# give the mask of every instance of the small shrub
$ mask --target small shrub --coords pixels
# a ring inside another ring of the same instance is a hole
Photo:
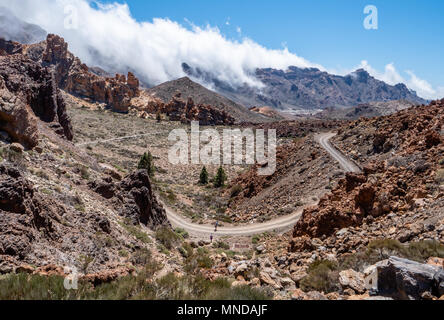
[[[145,248],[144,248],[136,250],[136,251],[132,254],[131,261],[134,265],[148,265],[151,261],[152,263],[152,256],[151,251]]]
[[[229,250],[230,249],[230,245],[228,243],[221,241],[216,241],[218,242],[214,242],[213,245],[214,248],[219,249]]]
[[[81,270],[84,274],[87,274],[90,264],[94,261],[94,258],[90,256],[85,256],[83,255],[79,257],[79,261]]]
[[[300,281],[300,287],[303,291],[307,292],[312,291],[318,291],[327,293],[339,290],[338,286],[339,280],[339,275],[338,268],[337,264],[330,261],[324,260],[318,260],[311,264],[308,269],[308,275]]]
[[[159,241],[166,249],[170,250],[179,242],[180,242],[181,237],[176,233],[174,231],[167,227],[160,227],[156,232],[155,236],[158,242]]]
[[[81,166],[80,169],[80,176],[85,180],[89,180],[90,176],[89,170],[88,167],[84,166]]]
[[[188,239],[189,237],[189,233],[185,230],[181,228],[177,228],[176,227],[175,232],[184,239]]]
[[[444,165],[444,158],[442,158],[439,162],[440,165]]]
[[[441,169],[437,170],[435,177],[435,181],[439,184],[441,185],[444,184],[444,169]]]
[[[233,198],[234,198],[239,195],[242,191],[243,190],[241,186],[240,185],[236,185],[231,189],[230,193],[230,197]]]

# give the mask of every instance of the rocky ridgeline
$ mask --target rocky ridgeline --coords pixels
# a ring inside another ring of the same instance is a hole
[[[38,119],[48,124],[55,132],[69,140],[73,139],[73,133],[70,121],[66,111],[65,103],[60,93],[53,75],[50,71],[20,54],[1,56],[0,61],[0,129],[8,134],[11,140],[20,143],[26,147],[31,148],[35,147],[38,143],[39,133]]]
[[[149,102],[138,108],[139,112],[153,114],[164,114],[168,116],[169,120],[174,121],[179,121],[183,123],[189,123],[192,121],[199,121],[200,125],[208,126],[213,125],[233,125],[236,120],[224,111],[208,105],[200,104],[196,104],[191,97],[186,101],[182,98],[180,93],[177,93],[171,100],[170,102],[165,104],[158,99],[150,98]]]
[[[130,71],[127,76],[117,74],[114,78],[99,76],[91,72],[88,67],[84,64],[68,50],[68,44],[60,36],[49,34],[46,41],[37,44],[29,45],[22,45],[18,43],[0,40],[0,49],[3,54],[23,53],[31,59],[43,65],[43,66],[52,68],[55,72],[55,76],[58,86],[69,93],[80,97],[89,99],[95,102],[103,103],[111,107],[113,111],[118,112],[127,113],[131,104],[131,99],[139,95],[139,81]]]

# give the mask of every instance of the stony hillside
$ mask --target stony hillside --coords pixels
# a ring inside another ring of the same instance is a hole
[[[311,256],[326,261],[346,262],[353,270],[347,273],[358,272],[353,279],[359,279],[367,266],[379,260],[366,255],[373,250],[380,250],[381,255],[379,259],[393,255],[402,255],[422,261],[431,255],[444,257],[442,245],[444,238],[443,181],[444,167],[444,101],[435,101],[429,106],[415,107],[402,111],[390,116],[359,120],[343,127],[335,139],[335,144],[348,155],[356,160],[363,168],[363,172],[359,174],[348,173],[331,192],[322,197],[318,205],[305,210],[300,221],[295,226],[290,247],[290,260],[286,264],[291,269],[293,265]],[[426,292],[409,293],[416,298],[426,298]],[[334,272],[338,267],[336,263],[336,267],[328,267],[330,276],[334,276]],[[358,289],[353,288],[352,295],[360,293]],[[438,292],[432,291],[431,300],[435,294],[441,296]],[[304,267],[293,270],[308,270]]]
[[[228,99],[208,89],[186,77],[164,83],[153,88],[146,90],[149,94],[159,99],[165,103],[168,103],[177,93],[181,93],[184,98],[190,97],[198,104],[204,104],[213,106],[225,112],[229,115],[236,119],[237,122],[249,121],[252,122],[260,122],[269,121],[268,117],[250,111],[243,106]]]

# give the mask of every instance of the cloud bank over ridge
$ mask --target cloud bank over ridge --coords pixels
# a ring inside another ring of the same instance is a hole
[[[286,69],[289,65],[303,68],[314,67],[327,71],[324,67],[296,55],[285,48],[278,50],[268,49],[248,38],[238,41],[226,38],[218,28],[210,26],[200,27],[190,24],[185,26],[171,20],[156,18],[149,22],[138,22],[131,15],[129,8],[126,4],[103,4],[98,1],[80,0],[0,0],[0,5],[9,8],[20,18],[27,22],[37,24],[49,32],[63,36],[70,46],[70,50],[81,58],[88,65],[109,68],[122,72],[129,69],[137,72],[144,82],[154,85],[180,77],[185,76],[181,66],[183,62],[203,70],[212,72],[218,80],[225,81],[235,86],[245,83],[259,87],[262,85],[252,75],[256,68],[267,68]],[[444,88],[434,89],[427,81],[420,79],[411,71],[407,71],[408,79],[402,77],[392,64],[387,65],[383,73],[371,68],[367,61],[363,61],[360,66],[368,71],[371,75],[390,84],[404,83],[424,98],[435,98],[444,93]]]

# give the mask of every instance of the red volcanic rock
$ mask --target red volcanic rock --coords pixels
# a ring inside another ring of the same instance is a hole
[[[369,139],[368,154],[374,154],[375,158],[370,163],[364,164],[364,174],[358,174],[347,173],[346,178],[339,181],[338,186],[320,200],[319,204],[315,207],[304,210],[302,217],[295,226],[290,249],[296,251],[301,249],[300,243],[306,237],[328,237],[343,228],[360,226],[366,217],[371,220],[392,213],[402,213],[415,208],[415,199],[427,197],[434,190],[430,180],[441,167],[440,163],[444,153],[444,146],[442,137],[444,125],[444,100],[432,102],[431,106],[421,106],[405,110],[389,116],[370,119],[362,119],[348,125],[358,134],[365,135],[367,131],[369,137],[373,136],[374,140]],[[391,147],[390,154],[385,146],[389,143]],[[346,129],[342,129],[340,133],[346,135]],[[343,137],[339,136],[337,141],[341,141]],[[371,132],[378,132],[374,136]]]
[[[139,95],[139,81],[132,73],[128,72],[128,81],[124,75],[116,74],[115,78],[107,78],[96,75],[90,72],[87,66],[76,57],[68,51],[68,44],[60,37],[56,35],[48,35],[46,43],[46,48],[42,58],[43,63],[55,67],[58,82],[61,88],[72,94],[88,98],[95,101],[108,104],[113,111],[125,113],[129,111],[131,99]]]
[[[57,133],[65,137],[69,140],[72,140],[73,136],[70,120],[66,112],[66,108],[65,103],[58,89],[54,78],[51,72],[22,55],[16,54],[7,56],[0,57],[0,121],[0,129],[7,132],[16,141],[21,143],[28,148],[32,148],[37,145],[38,139],[37,118],[47,123]]]
[[[365,184],[359,189],[358,193],[355,197],[355,202],[356,206],[362,210],[364,214],[368,214],[372,211],[375,199],[375,195],[376,191],[375,191],[374,187],[369,184]]]
[[[431,148],[440,144],[441,142],[441,137],[439,133],[435,131],[432,130],[428,132],[425,137],[425,141],[427,148]]]
[[[0,39],[0,55],[9,55],[18,53],[22,53],[34,61],[40,63],[45,67],[51,67],[54,71],[57,85],[62,89],[72,94],[98,102],[107,104],[111,107],[113,111],[127,113],[129,110],[132,98],[139,96],[139,81],[130,71],[128,74],[128,79],[123,75],[118,74],[113,78],[102,77],[90,72],[88,67],[84,64],[68,50],[68,44],[60,37],[56,35],[50,34],[44,42],[27,46],[21,44]]]

